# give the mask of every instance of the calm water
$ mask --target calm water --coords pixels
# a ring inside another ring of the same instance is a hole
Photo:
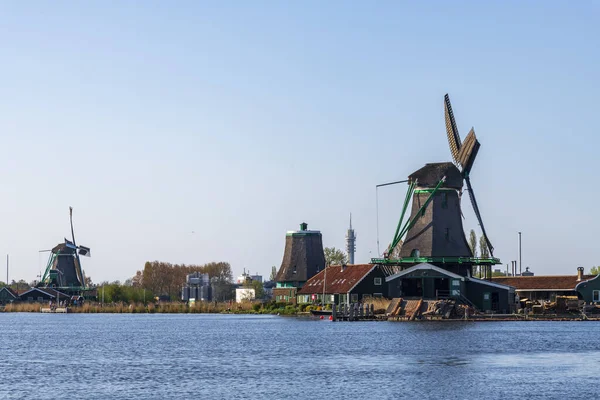
[[[349,323],[265,316],[187,315],[0,314],[0,399],[34,399],[186,399],[197,398],[220,399],[319,399],[342,398],[371,399],[416,398],[423,399],[592,398],[600,393],[597,383],[600,365],[600,322],[491,322],[394,323],[359,322]]]

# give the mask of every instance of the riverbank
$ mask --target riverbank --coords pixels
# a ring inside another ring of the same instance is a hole
[[[309,317],[311,309],[320,309],[320,307],[305,305],[296,306],[283,303],[270,302],[266,303],[236,303],[230,304],[226,302],[201,302],[190,305],[178,302],[170,302],[168,303],[139,303],[131,304],[119,303],[111,304],[89,303],[79,306],[68,308],[68,313],[111,314],[232,314],[271,315]],[[588,316],[581,314],[545,314],[477,314],[464,318],[454,318],[426,317],[417,318],[410,322],[462,321],[477,322],[542,321],[599,321],[598,315]],[[13,303],[0,308],[0,313],[40,313],[42,308],[47,308],[47,304],[33,303]],[[376,314],[373,321],[409,322],[408,318],[387,316],[382,308],[377,308],[386,304],[382,303],[375,306]]]
[[[136,303],[132,304],[120,303],[109,304],[89,303],[79,306],[68,307],[68,313],[128,313],[133,314],[137,313],[198,314],[262,314],[285,315],[295,315],[311,311],[305,306],[296,306],[273,302],[265,303],[235,303],[231,304],[227,302],[199,302],[192,305],[178,302],[169,302],[167,303]],[[0,312],[10,313],[11,312],[41,312],[41,308],[48,308],[48,304],[34,303],[13,303],[0,308]]]

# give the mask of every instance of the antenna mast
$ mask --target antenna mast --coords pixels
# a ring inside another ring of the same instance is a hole
[[[354,258],[356,247],[355,243],[356,237],[352,225],[351,212],[350,214],[350,223],[348,231],[347,229],[346,240],[346,249],[348,256],[348,263],[352,265],[352,264],[356,263],[354,262]]]

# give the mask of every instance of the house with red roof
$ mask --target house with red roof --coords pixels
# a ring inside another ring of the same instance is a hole
[[[558,275],[497,277],[493,278],[493,282],[513,286],[520,299],[551,301],[555,300],[557,296],[576,296],[587,303],[600,303],[600,275],[584,275],[583,267],[579,267],[576,275]]]
[[[331,265],[321,271],[309,279],[297,293],[297,304],[306,304],[310,303],[321,304],[325,294],[325,304],[341,304],[361,302],[362,300],[367,298],[388,297],[388,287],[385,280],[386,277],[395,271],[389,267],[372,264],[359,264],[355,265]]]

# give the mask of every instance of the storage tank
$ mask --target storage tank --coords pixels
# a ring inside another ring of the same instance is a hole
[[[199,295],[199,299],[203,301],[211,301],[210,290],[211,289],[210,286],[201,286],[199,289],[200,294]]]
[[[181,300],[184,301],[188,301],[189,299],[189,288],[184,286],[181,291]]]

